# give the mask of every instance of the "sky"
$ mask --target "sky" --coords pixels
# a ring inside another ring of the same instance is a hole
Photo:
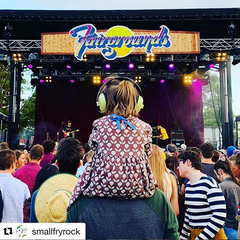
[[[18,9],[25,10],[29,9],[34,10],[116,10],[139,9],[185,9],[208,8],[240,8],[240,0],[200,0],[202,1],[194,0],[166,0],[168,1],[160,0],[123,0],[119,1],[101,0],[68,0],[70,1],[62,0],[0,0],[0,9]],[[231,75],[232,81],[233,110],[234,115],[240,115],[240,96],[239,92],[240,88],[240,63],[235,66],[232,65]]]

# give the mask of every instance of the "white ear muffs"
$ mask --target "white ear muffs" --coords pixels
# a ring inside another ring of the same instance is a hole
[[[116,78],[115,78],[109,81],[100,87],[99,91],[98,92],[96,100],[96,104],[100,109],[100,111],[104,113],[106,109],[107,101],[104,92],[102,92],[102,90],[106,84],[107,86],[111,84],[112,80],[117,80],[121,81],[124,80],[132,82],[136,88],[139,94],[137,102],[137,112],[139,112],[144,107],[143,100],[143,94],[141,89],[137,83],[135,83],[135,81],[129,78],[120,77]]]

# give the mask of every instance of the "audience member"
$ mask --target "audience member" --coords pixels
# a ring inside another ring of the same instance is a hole
[[[229,159],[232,164],[234,173],[236,177],[236,178],[240,180],[240,153],[236,154],[238,155],[232,155]]]
[[[5,149],[9,149],[9,146],[7,142],[1,142],[0,145],[0,151]]]
[[[40,166],[43,167],[46,165],[50,164],[51,162],[54,157],[53,153],[55,146],[55,142],[52,140],[46,140],[42,142],[42,145],[44,149],[44,154],[43,158],[40,163]]]
[[[228,153],[226,153],[228,158],[232,156],[234,151],[235,150],[237,149],[233,146],[228,146],[226,152]]]
[[[30,193],[27,185],[19,180],[12,176],[15,170],[15,166],[16,156],[12,150],[6,149],[0,151],[0,188],[2,193],[3,207],[2,223],[19,223],[23,222],[23,205],[25,200],[30,197]]]
[[[44,150],[42,145],[36,144],[31,148],[30,155],[30,162],[26,163],[25,166],[24,166],[19,169],[14,173],[14,177],[18,178],[20,180],[28,185],[30,192],[32,195],[32,190],[35,184],[36,176],[40,169],[41,169],[40,162],[43,157]]]
[[[56,158],[56,164],[59,168],[59,174],[54,175],[42,184],[36,194],[35,200],[32,204],[31,208],[34,209],[33,213],[31,212],[31,217],[32,221],[43,222],[65,222],[67,213],[66,214],[66,209],[68,205],[72,192],[76,184],[77,184],[78,178],[75,176],[81,159],[83,154],[83,148],[82,144],[78,140],[74,138],[68,137],[61,140],[58,146]]]
[[[200,146],[200,154],[202,163],[201,168],[201,172],[207,175],[213,177],[219,184],[219,181],[214,172],[214,162],[212,160],[213,155],[214,147],[211,143],[207,142],[208,143],[202,143]]]
[[[201,172],[201,161],[200,156],[196,152],[190,151],[185,151],[179,155],[179,171],[181,176],[190,179],[186,186],[185,197],[185,207],[186,207],[184,224],[181,232],[180,239],[188,239],[191,233],[191,239],[227,239],[224,232],[223,227],[225,222],[226,214],[226,206],[224,197],[221,189],[215,180],[209,176],[206,175]]]
[[[108,100],[101,112],[107,115],[98,119],[93,122],[93,128],[88,142],[91,149],[95,152],[91,160],[81,176],[71,199],[71,203],[81,194],[90,196],[111,197],[115,196],[118,197],[132,198],[130,199],[148,197],[152,196],[155,190],[155,186],[156,182],[151,171],[148,159],[152,151],[152,127],[138,118],[139,105],[137,99],[141,99],[140,88],[133,80],[122,78],[115,78],[107,81],[100,89],[97,98],[99,100],[107,98]],[[131,174],[134,170],[135,175]],[[107,175],[107,181],[104,179]]]
[[[180,147],[181,148],[181,152],[188,150],[187,149],[187,148],[186,144],[181,144]]]
[[[163,156],[163,152],[160,147],[154,144],[153,145],[152,155],[149,158],[149,162],[154,176],[156,179],[158,186],[159,189],[164,192],[167,197],[170,201],[174,211],[177,216],[179,213],[178,196],[178,192],[177,183],[175,177],[171,174],[170,174],[168,169],[167,169],[165,161]]]
[[[30,203],[31,201],[30,216],[30,222],[38,222],[36,218],[36,217],[34,209],[36,196],[38,192],[38,190],[42,184],[44,182],[49,178],[54,175],[59,173],[59,172],[58,168],[54,165],[49,164],[45,166],[38,172],[38,173],[36,177],[36,181],[34,186],[33,188],[33,192],[32,197]]]
[[[15,150],[14,153],[15,151],[16,157],[16,170],[22,167],[28,162],[26,157],[26,153],[25,155],[24,151]]]
[[[213,151],[212,162],[216,163],[214,162],[217,162],[220,158],[220,156],[218,151],[216,150]]]
[[[240,185],[234,174],[232,169],[232,165],[229,160],[227,158],[219,160],[215,163],[214,167],[216,174],[216,175],[220,181],[221,181],[220,186],[223,192],[226,202],[227,211],[227,215],[224,228],[225,233],[228,239],[238,239],[238,222],[235,218],[237,214],[237,212],[240,196]]]
[[[167,157],[172,155],[177,156],[178,154],[178,150],[175,144],[171,143],[167,145],[166,148],[166,153]]]

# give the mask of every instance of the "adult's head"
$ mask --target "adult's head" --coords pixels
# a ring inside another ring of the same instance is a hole
[[[55,147],[55,142],[52,140],[44,140],[42,143],[43,148],[44,146],[44,152],[49,153],[53,152],[53,151]]]
[[[42,145],[38,144],[37,144],[33,146],[30,151],[30,155],[31,161],[34,160],[40,161],[43,157],[44,151],[44,149]]]
[[[26,155],[24,151],[17,150],[15,151],[16,157],[16,169],[18,169],[25,165],[28,161],[27,160]]]
[[[130,116],[138,116],[138,113],[143,106],[142,92],[140,88],[132,79],[126,78],[117,77],[113,78],[107,79],[107,81],[100,89],[97,95],[97,104],[100,108],[101,112],[107,115],[116,114],[122,116],[126,118]]]
[[[14,173],[15,165],[16,156],[15,152],[9,149],[5,149],[1,151],[0,152],[0,171],[11,170],[13,171],[10,173]]]
[[[180,177],[178,169],[178,166],[179,164],[177,156],[170,156],[166,158],[166,164],[167,168],[173,171],[178,177],[178,178]]]
[[[59,168],[59,172],[62,173],[69,173],[75,175],[81,159],[83,155],[83,147],[81,142],[74,138],[68,137],[70,138],[62,138],[60,142],[57,149],[56,160],[57,158],[57,164]]]
[[[236,154],[238,155],[232,155],[229,159],[232,164],[233,168],[233,171],[235,175],[239,180],[240,178],[240,153]]]
[[[199,150],[200,148],[201,155],[205,158],[212,158],[214,149],[214,145],[213,147],[212,143],[206,142],[207,143],[203,143],[201,144]]]
[[[201,170],[201,159],[199,154],[193,151],[186,151],[184,152],[179,154],[179,168],[178,166],[179,172],[181,177],[188,177],[192,170]]]
[[[234,146],[228,146],[227,149],[227,156],[228,158],[231,157],[236,149]]]
[[[239,185],[239,184],[234,173],[232,164],[231,163],[227,158],[223,158],[219,160],[214,164],[214,169],[217,177],[222,183],[226,177],[230,177],[235,183]]]
[[[172,155],[173,155],[177,156],[178,154],[178,150],[175,144],[171,143],[167,145],[166,148],[167,152],[168,152]]]
[[[37,173],[35,184],[33,188],[33,191],[31,192],[36,192],[34,191],[38,190],[42,183],[50,177],[54,175],[59,173],[58,167],[55,165],[49,164],[45,166]]]
[[[9,146],[7,142],[3,142],[1,143],[0,144],[0,151],[5,149],[9,149]]]
[[[72,121],[70,120],[68,120],[68,124],[67,124],[70,128],[72,124]]]
[[[217,162],[220,158],[219,151],[215,150],[213,152],[212,160],[213,162]]]

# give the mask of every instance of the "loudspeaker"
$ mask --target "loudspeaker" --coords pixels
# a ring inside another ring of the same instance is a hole
[[[171,140],[183,140],[184,139],[183,132],[182,130],[172,130],[171,133]]]
[[[117,77],[108,81],[104,84],[101,86],[99,90],[96,99],[96,103],[98,107],[99,105],[100,111],[104,113],[106,109],[107,101],[105,94],[105,93],[101,91],[103,90],[105,86],[108,87],[111,85],[114,80],[122,81],[124,80],[129,81],[134,85],[137,90],[139,95],[137,101],[137,110],[138,112],[144,107],[143,102],[143,93],[140,87],[133,79],[125,77]]]
[[[181,144],[185,144],[185,141],[183,140],[172,140],[171,143],[175,144],[177,148],[181,148]]]

